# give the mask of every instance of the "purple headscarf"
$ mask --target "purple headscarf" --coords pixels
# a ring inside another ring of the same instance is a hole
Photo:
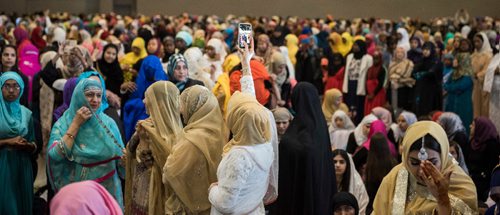
[[[13,33],[16,40],[16,45],[19,46],[24,40],[28,39],[29,35],[27,31],[20,27],[17,27],[14,31]]]
[[[474,131],[474,135],[472,139],[471,146],[473,150],[477,150],[482,151],[486,147],[485,142],[489,140],[494,139],[498,141],[498,133],[496,128],[492,121],[489,118],[485,117],[479,117],[474,120],[475,127]]]
[[[78,78],[74,77],[69,79],[68,79],[64,86],[63,93],[63,104],[62,104],[54,110],[53,117],[54,122],[58,120],[68,108],[71,102],[71,98],[74,90],[78,82]]]

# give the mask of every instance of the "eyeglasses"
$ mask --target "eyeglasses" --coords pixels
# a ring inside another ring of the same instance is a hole
[[[2,89],[8,90],[6,91],[14,90],[18,91],[22,88],[18,85],[17,84],[13,85],[4,85],[3,84]]]

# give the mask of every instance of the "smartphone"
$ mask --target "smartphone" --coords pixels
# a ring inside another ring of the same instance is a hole
[[[239,23],[238,26],[238,46],[241,48],[245,48],[244,43],[247,43],[248,47],[250,47],[250,39],[252,36],[252,25],[249,23]]]

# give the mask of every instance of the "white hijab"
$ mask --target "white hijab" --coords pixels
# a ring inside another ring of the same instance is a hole
[[[358,146],[362,145],[367,139],[368,137],[363,132],[363,126],[366,124],[370,124],[374,121],[378,120],[378,119],[375,115],[371,114],[365,116],[359,125],[355,128],[354,133],[356,142]]]
[[[493,87],[493,82],[495,70],[498,68],[500,68],[500,53],[498,53],[491,59],[490,63],[487,68],[484,83],[483,90],[490,93]],[[498,45],[497,43],[497,49],[500,49],[500,41]]]
[[[350,168],[349,188],[348,192],[354,195],[356,198],[358,202],[359,208],[359,215],[365,215],[366,213],[366,209],[369,202],[369,197],[366,190],[364,183],[360,175],[357,171],[351,155],[348,154],[351,170]]]
[[[409,35],[406,29],[404,28],[398,28],[396,32],[402,35],[402,38],[398,41],[397,46],[403,47],[407,53],[409,51],[411,47],[410,46]]]
[[[349,117],[345,112],[341,110],[337,110],[332,116],[331,121],[329,128],[330,139],[332,148],[332,150],[336,149],[340,149],[345,150],[347,145],[350,133],[355,129],[355,126],[352,121]],[[340,118],[342,119],[344,123],[344,127],[342,128],[337,127],[335,120],[336,118]]]
[[[477,50],[478,53],[492,53],[492,49],[490,44],[489,39],[485,33],[483,32],[479,32],[481,33],[477,33],[482,37],[483,43],[481,49]]]

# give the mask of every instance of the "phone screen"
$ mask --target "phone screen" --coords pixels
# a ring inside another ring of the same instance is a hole
[[[244,43],[247,43],[248,46],[250,46],[250,38],[252,35],[252,25],[249,23],[240,23],[238,26],[239,33],[238,38],[238,44],[240,48],[244,48]]]

